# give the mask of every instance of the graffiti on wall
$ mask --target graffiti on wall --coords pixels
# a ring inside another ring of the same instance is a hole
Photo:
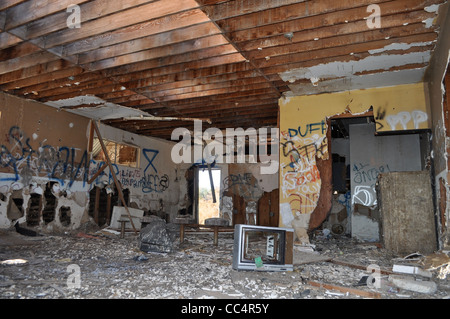
[[[291,211],[295,214],[307,214],[312,212],[317,205],[321,186],[321,180],[319,171],[316,164],[316,158],[326,158],[328,153],[327,142],[325,135],[327,129],[325,121],[306,125],[304,129],[300,127],[296,128],[290,128],[286,131],[281,131],[281,156],[283,157],[280,172],[281,201],[290,204]]]
[[[20,182],[24,185],[30,185],[34,176],[46,177],[50,181],[57,181],[63,186],[71,187],[75,181],[82,180],[84,186],[87,181],[88,169],[89,162],[86,150],[82,151],[72,147],[64,146],[53,146],[46,143],[46,139],[40,141],[38,148],[33,147],[31,138],[26,136],[25,132],[19,126],[12,126],[8,132],[4,143],[0,145],[0,168],[9,168],[12,172],[13,177],[0,177],[0,181]],[[77,164],[75,160],[80,151],[82,152],[81,160]],[[33,142],[38,136],[33,135]]]
[[[352,183],[353,187],[352,204],[359,204],[370,207],[377,205],[377,199],[375,186],[379,174],[391,171],[388,164],[376,166],[377,167],[372,166],[368,163],[358,163],[352,165]]]
[[[169,176],[166,174],[158,174],[154,161],[159,152],[159,151],[151,149],[143,149],[143,154],[146,161],[144,169],[134,168],[112,164],[115,174],[122,187],[139,190],[145,193],[161,193],[167,190],[169,186]],[[112,173],[108,169],[99,174],[99,175],[92,184],[94,185],[100,185],[104,183],[110,184],[114,184]],[[104,161],[99,161],[91,160],[90,165],[90,177],[94,176],[103,165],[107,165]]]
[[[259,185],[257,180],[252,173],[241,173],[237,174],[230,174],[223,179],[223,191],[225,192],[229,191],[230,193],[238,195],[242,197],[247,201],[256,201],[262,196],[263,192]]]
[[[382,129],[386,126],[381,122],[385,121],[389,126],[390,130],[396,130],[419,129],[421,124],[428,122],[428,114],[425,112],[420,110],[408,111],[403,111],[393,114],[386,115],[386,110],[380,108],[377,111],[375,119],[377,126],[377,131]]]

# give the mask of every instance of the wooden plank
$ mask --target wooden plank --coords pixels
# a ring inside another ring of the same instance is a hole
[[[0,35],[0,50],[1,50],[18,44],[23,41],[21,39],[6,32],[1,32]]]
[[[145,35],[155,34],[188,26],[194,24],[209,22],[209,20],[201,10],[197,9],[192,10],[193,6],[191,0],[173,2],[167,1],[159,1],[113,14],[94,20],[84,23],[82,28],[76,29],[64,29],[54,33],[40,40],[41,45],[46,48],[50,48],[95,36],[141,23],[145,24]],[[71,52],[66,53],[71,54]]]
[[[27,79],[38,76],[57,71],[61,71],[72,65],[74,65],[69,62],[61,59],[57,59],[59,60],[51,61],[46,63],[34,65],[30,67],[26,67],[15,71],[3,74],[0,74],[0,84],[10,83],[14,81],[23,80],[26,82]]]
[[[186,53],[212,47],[228,44],[225,38],[220,34],[216,34],[214,35],[209,35],[204,37],[200,37],[197,35],[191,39],[190,35],[186,41],[169,44],[165,43],[161,46],[157,46],[152,40],[155,38],[152,36],[132,40],[86,52],[79,55],[79,64],[85,64],[91,62],[113,58],[120,55],[124,55],[139,52],[145,52],[147,59],[157,58]]]
[[[230,81],[224,81],[216,83],[199,84],[188,86],[172,88],[165,88],[161,90],[155,87],[151,87],[139,88],[138,91],[145,92],[149,92],[150,95],[155,98],[168,96],[172,97],[176,99],[178,96],[182,96],[186,94],[204,92],[217,90],[224,89],[229,89],[230,91],[237,90],[242,90],[246,88],[250,87],[256,84],[263,84],[267,85],[267,81],[261,77],[256,78],[246,79],[240,80],[238,79]]]
[[[62,50],[66,55],[70,54],[72,55],[95,50],[99,48],[110,46],[129,41],[136,40],[143,38],[143,41],[151,43],[151,47],[158,47],[195,39],[220,33],[213,23],[209,22],[196,25],[188,25],[183,28],[170,30],[155,34],[153,34],[147,30],[152,28],[152,24],[148,23],[143,23],[138,25],[132,26],[109,32],[107,37],[103,35],[97,35],[81,41],[77,41],[61,46]]]
[[[0,11],[5,10],[9,8],[28,0],[2,0],[0,3]]]
[[[71,13],[64,10],[42,17],[42,18],[13,29],[9,31],[25,39],[33,39],[39,37],[68,28],[67,21]],[[145,0],[123,0],[119,1],[97,0],[82,3],[79,5],[80,11],[81,24],[83,25],[87,22],[93,20],[128,9],[148,3],[155,2],[155,0],[143,1]]]
[[[330,62],[333,61],[344,61],[357,60],[369,56],[368,50],[374,50],[382,48],[396,41],[390,38],[381,40],[364,43],[349,44],[338,48],[332,47],[313,51],[274,57],[268,60],[261,59],[254,62],[267,73],[276,74],[286,71],[290,69],[297,68]],[[397,41],[404,42],[419,42],[425,39],[432,41],[436,35],[432,33],[429,34],[406,37]],[[419,50],[424,50],[419,47],[414,47],[408,50],[410,51]],[[402,52],[407,53],[408,49]]]
[[[15,58],[0,62],[0,74],[4,74],[22,69],[40,64],[46,63],[58,60],[59,58],[50,53],[46,52],[35,52],[35,53],[20,57]]]
[[[282,26],[289,25],[289,22],[296,20],[298,26],[301,19],[306,18],[311,22],[315,19],[315,27],[337,24],[362,20],[369,16],[367,9],[368,5],[377,4],[380,6],[383,18],[393,14],[403,12],[403,13],[418,10],[422,10],[427,6],[440,3],[440,0],[404,0],[394,1],[378,0],[374,1],[368,0],[362,0],[357,3],[346,1],[319,0],[311,2],[309,1],[266,11],[256,12],[237,18],[228,19],[227,17],[217,18],[213,15],[211,18],[218,23],[221,28],[228,32],[232,32],[241,30],[246,31],[251,35],[251,28],[259,27],[265,29],[273,35],[274,31],[279,34],[290,31],[302,30],[311,28],[308,24],[304,24],[304,28],[297,28],[283,29]]]
[[[394,43],[427,43],[436,40],[437,36],[436,32],[430,32],[425,28],[423,23],[397,27],[390,29],[389,34],[392,38],[387,40],[386,32],[380,32],[380,30],[372,30],[355,34],[341,35],[336,35],[331,38],[320,39],[298,43],[252,51],[246,55],[251,59],[263,61],[265,59],[269,65],[271,63],[265,58],[270,56],[270,60],[279,56],[284,56],[290,54],[299,54],[304,52],[324,50],[328,48],[336,48],[345,47],[349,45],[364,44],[372,48],[382,48],[386,45]],[[381,41],[375,43],[375,41]]]
[[[376,292],[368,291],[363,290],[349,287],[340,286],[332,284],[318,282],[309,280],[308,282],[307,280],[307,285],[321,289],[334,290],[344,293],[348,293],[366,298],[379,299],[381,298],[381,294]]]
[[[210,57],[200,60],[186,61],[164,67],[159,67],[168,63],[162,59],[164,61],[159,61],[149,60],[105,70],[102,71],[105,76],[112,77],[126,73],[153,69],[150,72],[155,76],[171,74],[191,70],[195,70],[199,68],[208,68],[223,65],[245,63],[245,59],[240,53],[233,53],[215,57]],[[244,66],[223,66],[226,68],[238,68],[242,70],[247,68]],[[173,59],[171,56],[167,59]],[[212,68],[206,71],[214,70]],[[181,57],[179,61],[183,61]]]
[[[39,48],[32,44],[27,42],[21,42],[16,45],[2,50],[0,50],[0,61],[5,61],[11,59],[22,57],[41,51]]]
[[[233,1],[224,1],[224,3],[217,4],[213,6],[208,6],[204,8],[210,18],[214,20],[221,20],[233,17],[236,17],[244,15],[257,14],[261,14],[265,11],[269,11],[282,10],[284,6],[289,6],[290,11],[291,10],[295,9],[288,5],[299,3],[303,1],[295,0],[280,0],[260,1],[238,0]],[[199,3],[206,5],[211,2],[203,0],[200,0]]]
[[[254,28],[243,32],[238,31],[229,35],[243,51],[247,51],[268,48],[280,45],[283,45],[333,37],[337,35],[353,34],[354,33],[368,31],[366,20],[360,20],[359,17],[353,17],[349,11],[350,16],[344,15],[339,20],[334,17],[323,17],[327,24],[324,23],[316,17],[311,17],[282,23],[278,25]],[[392,15],[387,16],[383,18],[383,28],[377,31],[387,33],[389,28],[401,26],[405,24],[422,23],[422,21],[433,15],[422,10]],[[293,31],[293,36],[290,40],[284,36],[284,33]],[[278,32],[274,33],[273,31],[276,26]],[[329,22],[336,22],[332,24]]]
[[[86,2],[92,0],[48,0],[46,1],[26,1],[21,3],[6,10],[6,16],[5,29],[8,30],[12,29],[21,25],[23,25],[52,14],[60,11],[64,11],[71,5],[79,5]]]
[[[101,135],[96,122],[92,121],[93,126],[96,133],[104,154],[108,165],[110,169],[110,172],[114,180],[116,188],[117,191],[120,199],[124,207],[128,217],[131,225],[135,233],[137,235],[137,231],[133,221],[126,202],[124,198],[122,188],[119,182],[118,181],[112,165],[106,148],[104,144],[103,139]]]
[[[223,45],[185,53],[181,54],[161,57],[159,51],[152,49],[119,56],[94,62],[87,64],[81,66],[92,71],[99,70],[103,70],[127,64],[135,64],[143,61],[148,64],[152,64],[153,68],[161,67],[165,67],[169,65],[190,62],[194,62],[200,59],[211,58],[216,58],[219,56],[224,56],[235,53],[237,52],[233,46],[229,44],[225,44]],[[237,61],[241,61],[245,60],[241,55]],[[234,61],[230,63],[236,62]]]

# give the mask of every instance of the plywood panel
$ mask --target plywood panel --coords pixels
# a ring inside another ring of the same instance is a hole
[[[424,254],[432,253],[437,249],[436,232],[429,171],[419,171],[417,172],[396,172],[381,174],[379,181],[380,207],[382,218],[382,228],[383,242],[386,249],[402,255],[417,252]]]

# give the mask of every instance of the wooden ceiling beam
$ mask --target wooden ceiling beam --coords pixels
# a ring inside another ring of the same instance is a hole
[[[240,87],[236,87],[236,86],[218,89],[207,90],[195,92],[190,92],[182,93],[175,95],[168,95],[156,96],[152,93],[148,93],[152,99],[154,99],[160,102],[165,102],[174,100],[194,98],[201,97],[212,96],[216,97],[222,95],[228,95],[238,94],[244,92],[252,91],[262,89],[273,90],[272,86],[266,82],[261,83],[257,83],[252,85],[247,85]],[[144,94],[147,92],[142,92],[140,93]]]
[[[194,24],[199,24],[209,22],[208,18],[204,14],[201,10],[193,9],[189,4],[191,0],[173,2],[161,1],[154,2],[147,5],[115,13],[99,19],[90,21],[85,24],[74,32],[73,29],[58,31],[44,38],[40,38],[36,39],[46,48],[51,48],[67,44],[97,36],[101,34],[117,30],[120,32],[123,28],[139,29],[141,23],[145,30],[145,36],[156,34],[185,27]],[[65,54],[73,54],[66,49]],[[158,6],[158,8],[153,7]]]
[[[65,10],[44,16],[40,19],[36,20],[11,30],[9,31],[29,40],[48,35],[55,32],[68,29],[67,20],[72,12]],[[143,0],[123,0],[119,1],[97,0],[95,1],[89,1],[79,4],[81,24],[84,26],[85,23],[89,21],[98,19],[106,16],[112,14],[156,1],[157,0],[151,0],[147,1]]]
[[[373,50],[383,48],[391,43],[402,42],[402,40],[395,41],[390,39],[365,43],[353,44],[337,48],[330,48],[308,52],[303,52],[296,54],[280,56],[269,59],[271,60],[262,59],[255,62],[259,64],[263,71],[267,74],[278,74],[294,68],[299,68],[308,67],[319,64],[324,64],[335,61],[345,62],[346,61],[356,61],[367,57],[371,55],[367,50]],[[419,50],[429,50],[433,46],[429,46],[424,48],[420,47],[413,47],[408,50],[404,50],[402,54]],[[434,35],[430,35],[430,37],[434,37]],[[408,39],[404,39],[406,42]]]
[[[4,11],[6,13],[5,30],[9,30],[42,18],[60,11],[66,11],[70,5],[79,5],[92,0],[48,0],[46,1],[25,1],[18,4],[10,7]]]
[[[69,62],[61,59],[57,59],[59,60],[51,61],[46,63],[38,64],[28,67],[24,67],[20,69],[4,74],[0,74],[0,84],[4,84],[9,83],[9,85],[15,85],[14,82],[16,81],[25,82],[29,79],[34,77],[41,76],[45,75],[45,74],[57,71],[61,71],[73,65]]]
[[[22,42],[22,39],[19,38],[6,32],[1,32],[0,35],[0,50],[2,50],[18,44]]]
[[[213,75],[205,77],[199,76],[194,76],[194,71],[186,72],[179,74],[173,74],[157,77],[143,78],[130,82],[126,82],[124,85],[128,88],[132,89],[137,88],[144,89],[150,89],[155,92],[194,86],[227,82],[242,79],[252,79],[258,77],[258,74],[252,70],[250,71],[246,71]]]
[[[58,60],[59,58],[54,55],[50,53],[41,51],[36,52],[22,57],[17,57],[7,60],[0,62],[0,74],[4,74],[40,64],[51,62]]]
[[[181,54],[208,48],[224,45],[228,43],[223,36],[219,34],[209,35],[199,38],[197,34],[191,39],[187,39],[184,41],[171,44],[165,44],[161,46],[157,46],[152,42],[153,36],[132,40],[86,52],[79,55],[79,63],[84,64],[116,57],[140,52],[144,52],[148,59],[164,57]],[[207,34],[210,32],[204,32]]]
[[[311,18],[307,18],[277,25],[272,28],[257,28],[240,33],[239,31],[229,36],[245,51],[269,48],[281,45],[286,45],[319,39],[323,39],[332,37],[336,35],[352,34],[360,32],[368,31],[366,20],[360,20],[350,21],[348,16],[343,15],[343,21],[338,21],[334,24],[324,23],[317,19]],[[420,23],[433,15],[422,10],[403,13],[383,17],[383,27],[377,30],[387,32],[389,28],[401,26],[405,24]],[[292,31],[292,38],[288,39],[284,34]],[[279,31],[274,33],[274,29]],[[331,19],[325,19],[327,22]]]
[[[2,11],[14,6],[15,6],[23,2],[28,1],[26,0],[2,0],[0,3],[0,11]]]
[[[229,44],[223,44],[223,45],[207,48],[200,50],[166,56],[154,49],[137,52],[119,56],[90,63],[81,66],[86,69],[93,71],[98,70],[104,70],[130,64],[136,64],[140,62],[146,62],[151,68],[164,67],[176,64],[199,60],[209,58],[214,58],[226,55],[235,54],[236,52],[235,48]],[[243,57],[238,57],[234,62],[239,62],[244,60]]]
[[[324,39],[320,39],[287,45],[263,49],[264,50],[254,50],[248,53],[249,57],[255,60],[261,60],[267,57],[271,59],[280,56],[297,54],[303,52],[308,52],[332,48],[338,48],[350,45],[365,44],[369,47],[375,41],[385,41],[386,44],[397,43],[429,42],[437,39],[437,34],[425,28],[422,22],[417,24],[404,25],[390,29],[388,33],[381,30],[372,30],[345,35],[337,35],[333,37]]]
[[[237,79],[229,81],[223,81],[215,83],[201,84],[194,85],[175,88],[168,88],[163,90],[159,90],[154,87],[148,88],[138,88],[137,91],[150,93],[152,97],[156,98],[168,96],[181,96],[185,94],[200,92],[205,92],[213,90],[230,89],[231,92],[236,88],[240,90],[250,85],[259,84],[267,84],[266,80],[261,77],[256,78],[248,79]]]

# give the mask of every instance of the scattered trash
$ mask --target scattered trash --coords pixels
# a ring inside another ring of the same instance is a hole
[[[425,281],[417,280],[409,276],[395,275],[389,275],[389,281],[399,288],[420,293],[429,294],[434,294],[437,290],[437,284],[433,281]]]
[[[429,278],[433,277],[431,272],[427,270],[423,270],[423,269],[417,266],[406,265],[402,265],[394,264],[393,268],[393,272],[398,273],[414,275],[422,276],[423,277]]]
[[[133,260],[138,261],[147,261],[149,258],[143,255],[141,255],[133,257]]]
[[[420,262],[424,269],[429,270],[438,270],[438,278],[441,279],[445,279],[448,274],[450,274],[450,258],[446,253],[442,252],[438,252],[424,257]]]
[[[27,264],[28,262],[27,260],[21,259],[9,259],[7,260],[1,261],[0,264],[5,265],[20,265]]]

